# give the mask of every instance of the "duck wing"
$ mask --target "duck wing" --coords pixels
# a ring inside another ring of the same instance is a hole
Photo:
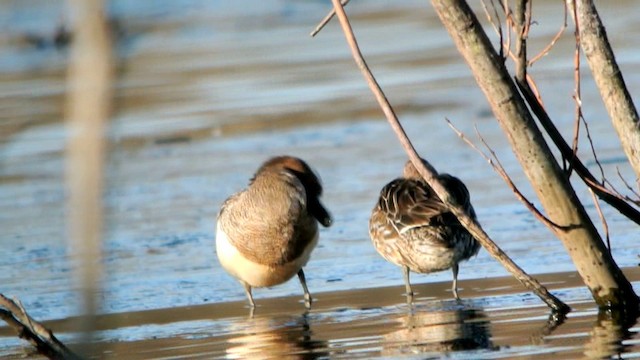
[[[426,226],[433,226],[437,223],[442,222],[443,216],[449,213],[448,209],[437,196],[433,190],[424,182],[416,180],[399,178],[394,180],[385,186],[381,192],[378,205],[382,213],[386,216],[387,220],[396,230],[401,235],[413,229]]]

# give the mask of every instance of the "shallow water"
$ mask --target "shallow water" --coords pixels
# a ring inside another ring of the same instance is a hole
[[[118,76],[114,116],[109,128],[109,157],[106,171],[104,256],[105,266],[101,311],[110,325],[99,334],[106,356],[131,351],[137,358],[201,356],[223,356],[226,352],[259,351],[281,357],[363,357],[420,354],[415,356],[485,357],[546,356],[547,351],[576,355],[588,350],[588,339],[599,337],[597,313],[581,284],[558,285],[559,296],[578,308],[563,326],[534,342],[521,342],[510,330],[516,326],[522,333],[545,325],[548,314],[538,299],[505,280],[506,271],[485,252],[461,266],[462,296],[470,299],[458,305],[449,301],[450,272],[412,276],[414,282],[427,284],[412,316],[400,295],[401,272],[376,254],[368,239],[366,222],[380,187],[399,174],[405,156],[352,61],[339,28],[333,22],[314,40],[307,35],[329,8],[325,2],[254,1],[250,8],[221,1],[183,1],[175,2],[111,2],[110,12],[118,25]],[[66,318],[78,315],[78,297],[71,280],[70,250],[66,248],[63,171],[65,131],[62,122],[66,51],[49,44],[50,35],[64,18],[62,2],[13,0],[3,3],[2,22],[12,26],[0,36],[0,224],[1,228],[0,293],[18,297],[34,317],[64,324]],[[559,242],[517,202],[498,176],[446,126],[445,117],[471,137],[476,125],[520,188],[531,200],[535,199],[483,97],[428,3],[373,1],[348,6],[362,50],[420,153],[441,171],[454,173],[467,183],[481,223],[496,242],[528,273],[550,274],[549,283],[562,284],[574,268]],[[318,171],[325,185],[324,201],[336,220],[332,228],[321,231],[321,241],[305,270],[310,289],[319,300],[310,315],[302,316],[297,281],[254,292],[258,303],[270,309],[247,321],[243,289],[218,266],[213,247],[215,215],[226,196],[242,188],[262,160],[283,152],[303,157]],[[550,113],[569,139],[573,120],[571,39],[569,35],[532,69]],[[582,94],[586,114],[600,160],[612,183],[625,190],[616,168],[628,179],[634,178],[585,67]],[[637,28],[633,1],[619,1],[600,9],[631,94],[640,87]],[[638,228],[605,206],[614,258],[634,274],[638,261]],[[561,25],[561,10],[554,1],[535,2],[537,21],[532,33],[530,51],[541,50]],[[420,342],[420,338],[441,339],[428,334],[437,324],[456,334],[451,340]],[[0,343],[9,355],[25,345],[4,331]],[[587,190],[577,182],[575,189],[591,214],[597,214]],[[637,328],[632,327],[622,349],[637,354]],[[579,150],[595,174],[599,172],[585,140]],[[45,39],[38,47],[24,40],[27,33]],[[461,353],[449,352],[459,346],[477,346]],[[464,342],[467,331],[478,335]]]
[[[618,315],[605,312],[599,313],[575,272],[539,275],[540,281],[569,304],[573,310],[566,319],[556,319],[535,296],[525,292],[511,277],[461,281],[466,297],[458,302],[451,298],[448,282],[415,285],[417,296],[412,306],[404,304],[403,286],[386,287],[318,293],[312,312],[305,311],[300,296],[261,299],[252,316],[245,302],[224,302],[100,315],[96,322],[97,331],[92,347],[84,350],[89,357],[138,359],[211,358],[241,359],[394,358],[422,359],[427,358],[484,359],[539,358],[608,358],[620,353],[625,358],[637,358],[640,354],[639,328],[621,320]],[[61,340],[74,339],[75,318],[47,322],[47,326],[56,329]],[[19,341],[10,337],[10,331],[0,328],[0,336],[5,337],[5,356],[33,356],[26,350],[20,350]],[[640,281],[640,269],[632,268],[625,271],[630,280],[636,282]]]

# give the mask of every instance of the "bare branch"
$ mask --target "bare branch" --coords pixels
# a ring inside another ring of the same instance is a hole
[[[513,21],[512,14],[511,10],[508,4],[508,0],[504,0],[503,5],[503,9],[505,16],[505,24],[507,29],[507,40],[505,45],[505,49],[506,49],[509,56],[510,57],[515,61],[516,56],[515,55],[511,50],[511,31],[508,29],[511,29],[513,25]]]
[[[601,185],[581,161],[576,157],[573,162],[573,168],[586,185],[593,189],[598,197],[616,209],[632,221],[640,225],[640,212],[620,197]],[[516,83],[526,101],[562,155],[567,159],[572,158],[572,151],[544,109],[537,100],[531,89],[527,83],[522,83],[516,79]]]
[[[583,123],[585,127],[585,130],[592,154],[594,158],[594,160],[598,167],[601,175],[602,180],[601,181],[602,184],[608,183],[611,185],[606,179],[604,170],[598,158],[593,141],[593,140],[590,133],[588,124],[584,118],[582,116]]]
[[[640,132],[640,117],[625,82],[608,39],[605,28],[598,13],[593,0],[573,0],[572,4],[575,9],[575,19],[580,29],[580,44],[611,121],[617,133],[626,156],[637,177],[640,178]]]
[[[491,24],[494,30],[499,37],[500,45],[500,57],[504,60],[506,59],[505,52],[504,41],[504,37],[502,27],[500,23],[501,21],[497,9],[495,5],[494,0],[491,0],[491,6],[493,10],[495,18],[491,15],[486,4],[485,0],[482,0],[481,2],[484,11],[490,24]],[[510,50],[507,48],[507,53]]]
[[[335,9],[332,8],[332,9],[320,22],[316,27],[310,34],[311,37],[315,37],[328,23],[335,15]],[[349,2],[351,0],[341,0],[341,2],[342,6],[346,6]]]
[[[610,254],[611,254],[611,250],[610,237],[608,225],[600,206],[599,201],[594,192],[593,189],[589,188],[589,191],[592,196],[593,201],[595,205],[596,209],[598,213],[603,226],[603,229],[605,233],[607,248]]]
[[[496,118],[506,135],[527,177],[531,181],[545,211],[553,221],[563,225],[573,225],[571,230],[556,232],[574,262],[597,304],[602,307],[612,308],[614,307],[637,308],[639,301],[631,285],[606,249],[605,245],[567,178],[548,147],[540,130],[536,125],[514,82],[510,81],[507,69],[500,59],[466,0],[431,0],[436,12],[473,74],[475,79],[488,101]],[[526,77],[522,76],[517,82],[526,85]],[[530,90],[527,86],[528,94],[532,99]]]
[[[402,127],[386,97],[368,67],[361,53],[345,12],[339,0],[332,0],[344,34],[355,61],[375,96],[388,121],[395,132],[413,164],[424,179],[462,224],[483,246],[489,253],[511,272],[518,281],[541,298],[545,303],[555,311],[563,313],[569,311],[569,307],[553,295],[542,285],[536,280],[527,274],[504,253],[487,235],[477,221],[471,218],[461,206],[450,201],[452,197],[446,189],[437,178],[435,169],[428,163],[423,163]]]
[[[626,180],[622,175],[618,167],[616,167],[616,171],[619,177],[624,184],[627,189],[632,193],[633,193],[637,200],[631,199],[629,196],[625,197],[625,199],[634,203],[639,206],[640,206],[640,195]]]
[[[558,225],[549,219],[536,208],[534,204],[530,201],[521,193],[504,168],[493,150],[483,138],[476,126],[476,133],[478,137],[492,156],[490,157],[472,143],[464,134],[453,125],[449,119],[446,119],[447,123],[458,136],[473,149],[481,155],[503,179],[505,182],[514,193],[517,199],[521,201],[533,214],[534,216],[553,232],[566,229],[566,227]]]
[[[544,103],[541,96],[536,83],[530,73],[527,73],[527,82],[530,86],[530,90],[531,89],[534,96],[542,108],[544,108]]]
[[[513,23],[514,32],[516,36],[515,55],[516,73],[516,77],[522,81],[526,80],[527,68],[527,38],[528,34],[527,17],[526,12],[528,0],[516,0]]]
[[[568,171],[567,172],[569,177],[573,167],[574,160],[576,159],[577,155],[579,140],[579,136],[580,122],[582,118],[581,84],[580,79],[580,62],[579,29],[577,25],[575,28],[574,35],[576,40],[575,44],[574,59],[574,94],[575,110],[574,131],[574,135],[572,145],[572,154],[571,159],[566,159],[569,163]],[[575,8],[574,6],[572,15],[575,19]]]
[[[564,13],[564,20],[563,24],[559,30],[548,45],[535,56],[529,60],[529,66],[531,66],[543,57],[547,55],[565,31],[567,27],[567,7],[566,3],[563,3]]]
[[[533,1],[531,0],[526,0],[526,8],[525,15],[524,28],[523,35],[525,39],[528,38],[529,31],[530,31],[532,15],[532,5]]]
[[[58,340],[52,332],[30,316],[19,301],[10,299],[0,293],[0,317],[12,328],[16,331],[19,337],[28,341],[36,348],[39,353],[52,359],[80,359],[80,357],[74,353]]]

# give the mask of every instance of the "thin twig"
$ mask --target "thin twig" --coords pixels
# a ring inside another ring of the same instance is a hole
[[[616,209],[632,221],[640,225],[640,212],[629,204],[625,200],[604,187],[599,183],[583,163],[577,158],[574,159],[573,165],[576,172],[586,185],[593,189],[598,197]],[[537,100],[531,89],[527,83],[522,83],[516,79],[516,83],[525,100],[529,105],[543,127],[564,158],[571,158],[572,151],[544,109]]]
[[[555,311],[563,313],[568,312],[570,308],[551,293],[536,280],[527,274],[504,253],[487,235],[477,221],[471,218],[467,212],[459,205],[451,202],[452,196],[436,177],[437,173],[433,167],[420,158],[401,125],[386,97],[368,67],[361,53],[345,12],[339,0],[332,0],[344,34],[358,68],[362,73],[391,126],[395,132],[413,164],[424,179],[462,224],[482,245],[489,253],[511,272],[518,281],[541,298],[547,305]]]
[[[333,7],[330,12],[324,17],[316,27],[310,34],[311,37],[315,37],[328,23],[335,15],[335,10]],[[341,0],[341,2],[342,6],[346,6],[349,2],[351,0]]]
[[[608,184],[610,193],[616,194],[620,198],[633,203],[640,206],[640,202],[634,200],[627,196],[622,194],[607,178],[605,174],[604,168],[601,163],[596,151],[592,136],[589,127],[589,125],[583,115],[581,119],[584,125],[585,131],[590,147],[594,162],[597,166],[600,172],[601,180],[599,183],[604,189]],[[625,181],[625,186],[630,190],[637,195],[633,189],[629,187]]]
[[[608,224],[600,206],[599,201],[594,192],[593,189],[589,188],[589,191],[591,195],[600,219],[602,223],[606,241],[608,251],[611,255],[611,251],[610,236],[609,231]]]
[[[534,78],[533,78],[529,72],[527,72],[527,83],[529,84],[533,94],[542,108],[544,108],[544,103]]]
[[[616,171],[618,176],[624,184],[627,189],[632,193],[633,193],[637,200],[631,199],[629,196],[625,197],[627,200],[632,202],[639,206],[640,206],[640,195],[627,181],[622,175],[620,172],[620,170],[616,165]]]
[[[511,50],[511,31],[508,29],[511,29],[513,24],[512,13],[510,8],[508,4],[508,0],[504,0],[503,3],[503,9],[505,16],[505,26],[507,30],[507,39],[505,44],[504,47],[507,51],[507,54],[513,59],[515,59],[515,55]]]
[[[572,155],[570,159],[566,159],[568,162],[567,176],[570,176],[573,169],[573,164],[577,156],[579,140],[580,124],[582,117],[581,83],[580,70],[580,52],[579,39],[580,35],[579,28],[576,24],[574,32],[575,39],[574,64],[574,96],[575,108],[574,131],[574,135],[572,145]],[[575,20],[575,6],[572,15]]]
[[[517,199],[521,201],[533,214],[541,222],[554,233],[560,230],[567,231],[565,230],[570,230],[571,226],[562,226],[554,222],[548,218],[537,209],[534,204],[527,199],[517,188],[498,159],[494,151],[489,146],[476,129],[477,134],[481,141],[491,154],[496,164],[492,164],[492,165],[505,181],[515,194]]]
[[[531,66],[540,59],[548,54],[555,45],[565,31],[567,27],[567,5],[563,1],[564,13],[564,20],[563,24],[560,29],[552,39],[550,43],[535,56],[529,60],[529,66]]]
[[[606,178],[604,169],[597,155],[591,134],[589,130],[589,125],[583,117],[583,123],[585,128],[585,132],[587,137],[588,142],[589,142],[593,158],[594,156],[594,161],[598,167],[601,177],[601,184],[605,185],[603,184],[609,183],[609,185],[613,187],[608,181]],[[613,191],[619,194],[619,192],[618,192],[614,189]]]
[[[525,12],[525,15],[524,32],[523,34],[525,38],[528,38],[528,35],[530,31],[532,19],[532,6],[533,0],[527,0],[526,2],[527,8]]]
[[[481,3],[488,20],[494,30],[499,37],[500,47],[500,57],[504,63],[505,59],[506,60],[504,44],[504,37],[500,18],[497,9],[495,5],[494,0],[491,0],[491,4],[494,14],[495,18],[491,15],[487,6],[484,0],[482,0]],[[509,49],[506,50],[509,51]]]
[[[481,150],[458,129],[453,125],[449,119],[446,119],[447,123],[458,136],[468,145],[482,156],[503,179],[507,185],[514,193],[517,199],[523,203],[533,214],[533,215],[547,227],[554,232],[557,230],[564,230],[568,227],[556,224],[544,215],[541,211],[537,209],[535,205],[524,196],[514,183],[502,165],[494,150],[492,149],[481,135],[476,126],[476,134],[491,155],[490,157]]]

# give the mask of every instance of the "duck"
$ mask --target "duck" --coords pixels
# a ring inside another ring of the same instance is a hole
[[[251,308],[256,308],[252,293],[253,288],[271,287],[285,282],[297,275],[303,290],[306,309],[311,309],[312,299],[307,286],[303,268],[307,263],[319,239],[318,222],[325,227],[330,227],[333,221],[329,212],[320,201],[323,190],[320,178],[306,162],[294,156],[284,155],[270,158],[259,167],[246,188],[229,196],[223,203],[217,216],[216,233],[216,253],[222,268],[242,284]]]
[[[382,188],[369,220],[369,234],[376,251],[386,260],[402,268],[407,299],[413,301],[413,293],[410,281],[410,272],[425,274],[451,269],[453,274],[452,292],[455,299],[459,300],[457,281],[460,262],[467,260],[476,255],[480,248],[480,244],[464,227],[421,176],[411,161],[407,161],[403,169],[403,176],[391,181]],[[465,184],[458,178],[446,173],[437,174],[437,178],[451,194],[454,201],[463,207],[472,218],[476,220],[476,214],[470,200],[470,194]]]

